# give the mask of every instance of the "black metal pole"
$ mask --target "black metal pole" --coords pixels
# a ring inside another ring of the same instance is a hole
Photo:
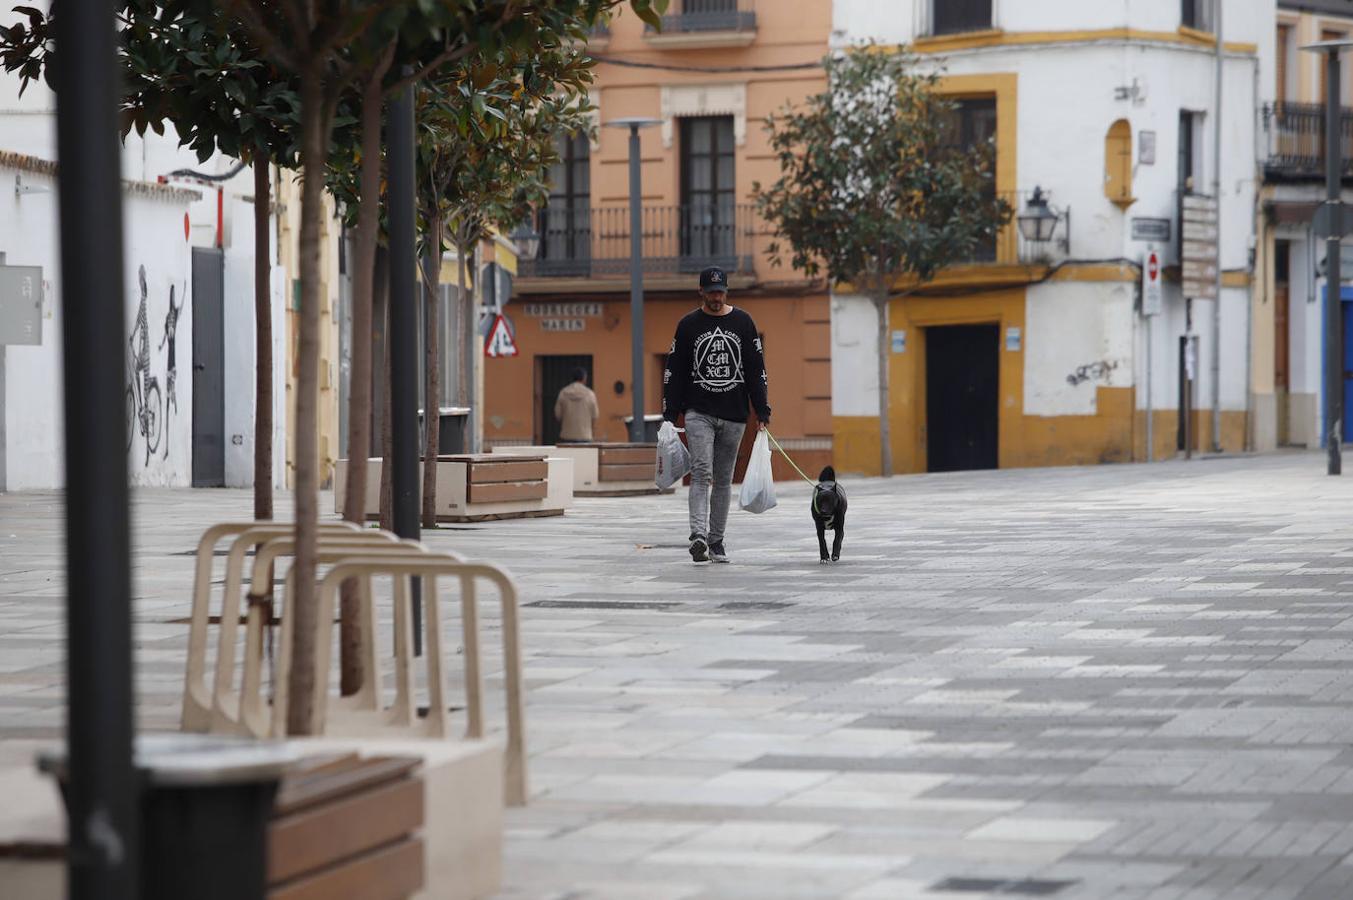
[[[1326,149],[1326,174],[1327,204],[1330,209],[1332,226],[1327,242],[1327,270],[1325,332],[1326,363],[1325,382],[1325,410],[1327,454],[1327,472],[1331,475],[1341,475],[1342,387],[1344,369],[1341,298],[1341,246],[1342,216],[1341,211],[1342,123],[1339,47],[1332,47],[1327,50]]]
[[[67,562],[67,737],[69,758],[68,813],[69,817],[68,896],[76,900],[140,897],[140,789],[133,767],[134,715],[129,515],[124,392],[126,385],[124,289],[118,97],[113,4],[107,0],[67,0],[55,24],[58,91],[57,120],[64,395]]]
[[[418,300],[416,283],[415,197],[414,89],[411,85],[400,90],[388,104],[390,294],[389,298],[390,394],[390,409],[392,432],[392,496],[394,530],[401,538],[416,539],[420,538],[418,465],[419,459],[417,412],[418,389]],[[415,652],[421,652],[421,608],[416,591],[411,599]]]
[[[644,410],[645,406],[644,363],[644,298],[642,274],[642,222],[641,163],[639,125],[631,123],[629,142],[629,169],[631,258],[630,262],[632,337],[632,419],[629,438],[634,443],[643,442],[645,435]]]

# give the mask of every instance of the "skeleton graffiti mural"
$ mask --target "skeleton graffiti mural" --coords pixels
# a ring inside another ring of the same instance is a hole
[[[150,373],[150,340],[147,322],[147,284],[145,266],[140,266],[138,274],[140,297],[136,319],[129,341],[131,353],[129,377],[125,395],[127,422],[127,449],[129,453],[138,433],[145,443],[145,457],[143,465],[148,466],[152,455],[157,451],[163,428],[161,415],[162,403],[161,389],[157,378]]]
[[[175,288],[171,284],[169,296],[169,307],[164,324],[164,334],[157,350],[168,346],[166,385],[166,393],[164,409],[165,429],[168,430],[170,409],[177,413],[178,409],[176,395],[176,335],[179,315],[185,303],[175,303]],[[164,459],[168,459],[170,442],[165,440]],[[144,267],[142,280],[143,294],[142,309],[144,309]],[[186,284],[183,293],[186,301]]]

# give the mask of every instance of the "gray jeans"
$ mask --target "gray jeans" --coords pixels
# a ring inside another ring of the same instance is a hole
[[[691,485],[689,495],[689,515],[691,532],[707,538],[711,544],[723,541],[730,503],[731,485],[738,450],[746,423],[729,421],[689,411],[684,419],[691,460]]]

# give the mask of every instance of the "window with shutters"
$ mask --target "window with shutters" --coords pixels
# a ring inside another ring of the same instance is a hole
[[[1135,202],[1132,191],[1133,161],[1132,133],[1130,123],[1124,118],[1113,123],[1105,138],[1105,172],[1104,187],[1106,196],[1115,204],[1125,207]]]
[[[712,264],[734,269],[735,155],[734,121],[732,116],[682,117],[680,154],[682,207],[680,218],[682,267],[688,269]]]
[[[538,229],[541,238],[536,267],[537,274],[572,275],[588,274],[591,254],[590,172],[590,147],[588,135],[581,132],[571,135],[562,135],[555,139],[558,159],[549,169],[550,192],[547,204],[538,214]]]

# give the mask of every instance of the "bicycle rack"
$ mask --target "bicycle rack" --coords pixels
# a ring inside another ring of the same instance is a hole
[[[234,714],[226,708],[217,711],[223,725],[236,727],[257,737],[285,734],[285,699],[275,697],[287,689],[280,662],[274,674],[274,705],[282,704],[284,712],[275,729],[262,694],[263,651],[267,608],[257,601],[270,596],[271,582],[270,573],[279,558],[294,554],[294,536],[273,539],[261,546],[256,554],[246,623],[245,656],[240,696]],[[353,696],[340,698],[339,703],[352,709],[373,711],[379,709],[383,692],[375,637],[378,626],[369,578],[357,578],[362,641],[358,650],[363,678],[360,688]],[[317,548],[317,564],[338,563],[357,555],[384,558],[423,558],[428,550],[418,542],[400,539],[388,532],[367,531],[357,536],[335,535],[322,538]],[[281,614],[282,626],[278,641],[285,648],[278,656],[289,654],[294,632],[290,616]],[[395,621],[406,615],[407,595],[395,597]],[[293,574],[289,571],[284,582],[284,598],[289,596],[294,585]],[[412,685],[404,691],[412,718]],[[224,693],[219,696],[226,704],[233,698]]]
[[[430,554],[426,557],[401,559],[361,556],[335,564],[319,584],[318,628],[311,733],[369,734],[387,718],[404,717],[402,708],[395,715],[347,710],[335,716],[331,728],[328,718],[333,612],[339,587],[347,578],[385,576],[396,578],[396,676],[412,685],[412,645],[411,618],[401,612],[399,584],[414,576],[422,579],[429,711],[425,724],[411,724],[413,735],[445,738],[450,730],[437,583],[439,576],[460,580],[467,720],[466,739],[484,738],[483,683],[480,656],[477,581],[488,581],[496,587],[501,599],[507,722],[505,757],[505,801],[512,806],[525,805],[527,797],[524,726],[524,703],[517,589],[510,577],[499,568]],[[289,641],[284,640],[278,678],[283,679],[290,668]],[[274,730],[285,721],[285,702],[274,702]]]
[[[251,534],[260,542],[272,536],[294,533],[294,524],[267,522],[218,523],[204,532],[197,545],[192,605],[181,723],[183,731],[202,732],[210,730],[212,717],[212,689],[206,682],[206,652],[209,640],[213,564],[216,545],[223,539]],[[357,533],[362,530],[352,523],[327,523],[319,526],[320,533]],[[232,595],[228,571],[222,601],[222,626],[228,621],[226,598]],[[240,564],[252,545],[247,544],[239,549]],[[237,578],[233,593],[238,600],[239,582]],[[235,619],[238,624],[238,602],[234,605]]]

